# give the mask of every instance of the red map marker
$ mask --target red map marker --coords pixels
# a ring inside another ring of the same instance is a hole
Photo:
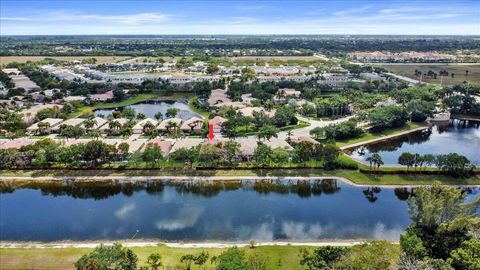
[[[213,140],[214,136],[215,138],[213,124],[209,124],[209,131],[208,138],[211,140]]]

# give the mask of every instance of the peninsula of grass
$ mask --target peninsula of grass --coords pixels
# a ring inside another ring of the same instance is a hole
[[[256,136],[259,132],[255,126],[253,125],[247,125],[243,126],[240,126],[236,128],[239,137]],[[311,125],[307,122],[303,121],[297,121],[299,122],[295,125],[291,125],[285,126],[278,128],[279,131],[290,131],[292,130],[304,128],[309,126]]]
[[[210,112],[204,110],[195,106],[193,103],[193,99],[191,98],[188,103],[188,107],[194,112],[200,115],[206,119],[208,119],[210,115]]]
[[[185,95],[185,93],[176,93],[169,96],[165,96],[164,94],[154,93],[146,93],[144,94],[140,94],[119,102],[105,103],[99,103],[92,106],[82,106],[78,108],[73,112],[68,115],[68,119],[77,117],[91,113],[95,110],[102,109],[111,109],[131,105],[142,102],[152,100],[177,100],[182,99]]]
[[[426,127],[426,123],[418,123],[410,122],[403,126],[403,127],[384,130],[384,131],[376,133],[374,132],[366,132],[360,136],[356,138],[345,140],[339,140],[336,142],[337,146],[341,147],[345,146],[364,142],[381,138],[389,136],[408,131],[424,127]]]

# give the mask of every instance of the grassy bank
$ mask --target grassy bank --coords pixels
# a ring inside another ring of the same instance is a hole
[[[73,263],[84,254],[93,250],[89,248],[64,248],[60,249],[46,248],[19,248],[17,249],[0,249],[0,269],[73,269]],[[289,246],[261,246],[254,249],[246,248],[242,248],[245,252],[247,257],[254,253],[266,259],[266,265],[268,270],[278,269],[293,270],[306,269],[299,264],[300,259],[299,255],[302,247],[312,251],[315,247]],[[153,247],[133,247],[131,248],[137,255],[139,259],[138,266],[145,266],[146,258],[153,253],[160,253],[162,257],[162,261],[165,268],[159,269],[184,269],[182,263],[180,263],[180,256],[187,254],[197,254],[204,250],[208,252],[210,256],[217,256],[226,249],[224,248],[176,248],[161,245]],[[399,248],[398,244],[384,243],[382,245],[390,260],[394,262],[398,260]],[[366,253],[361,245],[353,247],[353,251],[350,256],[362,256],[362,252]],[[207,264],[207,269],[214,269],[214,265],[209,262]],[[197,265],[193,265],[192,270],[200,269]]]
[[[191,98],[188,103],[189,108],[194,112],[199,114],[206,119],[208,119],[210,114],[211,113],[200,108],[198,108],[193,104],[193,100]]]
[[[88,248],[42,249],[37,248],[35,249],[0,249],[0,269],[73,269],[73,263],[77,260],[84,254],[93,250]],[[218,256],[225,248],[174,248],[161,245],[156,247],[133,247],[131,248],[137,255],[139,259],[139,266],[144,266],[148,255],[157,252],[161,254],[164,266],[169,267],[180,267],[177,269],[184,269],[182,263],[180,263],[180,257],[185,254],[195,254],[199,253],[203,250],[207,251],[212,256]],[[305,269],[299,265],[299,252],[302,247],[298,246],[262,246],[254,249],[242,248],[248,254],[255,252],[268,258],[268,269]],[[207,267],[212,270],[213,265],[208,262]],[[192,269],[200,269],[196,264]],[[308,249],[314,249],[311,247],[304,247]]]
[[[82,115],[90,113],[98,109],[112,109],[118,107],[126,106],[145,101],[152,100],[179,100],[187,95],[183,93],[176,93],[170,96],[166,96],[163,94],[148,93],[146,94],[140,94],[127,99],[120,102],[106,103],[99,103],[92,106],[84,106],[80,107],[74,112],[68,115],[68,118],[73,118],[78,117]]]
[[[476,176],[468,178],[455,178],[444,175],[429,175],[412,172],[408,174],[393,174],[383,175],[379,174],[363,173],[358,170],[343,170],[301,169],[260,169],[254,170],[250,169],[238,170],[177,170],[167,169],[163,170],[153,169],[149,170],[145,169],[133,170],[64,170],[59,169],[55,170],[4,170],[0,171],[0,176],[7,177],[38,177],[93,177],[133,177],[166,176],[227,177],[269,176],[288,177],[340,177],[345,178],[356,184],[367,185],[427,185],[432,184],[436,181],[449,185],[480,185],[480,176]]]
[[[390,129],[382,131],[377,133],[367,132],[356,138],[345,140],[338,140],[336,145],[340,147],[344,146],[363,142],[380,138],[397,134],[403,132],[422,127],[426,126],[426,124],[424,123],[416,123],[410,122],[405,125],[405,126],[398,128]]]

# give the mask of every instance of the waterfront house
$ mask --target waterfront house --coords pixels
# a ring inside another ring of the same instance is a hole
[[[183,121],[182,119],[178,118],[167,118],[169,119],[165,119],[158,125],[157,129],[163,131],[169,131],[173,128],[176,127],[180,128],[181,124]]]
[[[154,127],[155,128],[158,124],[159,123],[155,120],[150,118],[147,118],[142,120],[133,126],[135,127],[131,128],[133,129],[133,133],[135,134],[139,134],[143,133],[143,128],[146,123],[150,122]]]
[[[193,117],[189,119],[182,123],[181,128],[181,130],[185,132],[198,133],[202,130],[204,122],[203,121],[203,120],[197,117]]]
[[[36,134],[39,130],[39,123],[41,127],[43,125],[40,123],[44,123],[48,126],[46,126],[47,130],[44,131],[47,133],[48,133],[52,131],[52,129],[58,127],[61,122],[63,122],[63,119],[59,118],[47,118],[45,119],[40,121],[32,125],[27,128],[27,132],[31,134]]]
[[[214,132],[216,133],[220,133],[222,125],[226,120],[225,118],[219,116],[215,116],[213,119],[209,120],[209,125],[213,125]]]

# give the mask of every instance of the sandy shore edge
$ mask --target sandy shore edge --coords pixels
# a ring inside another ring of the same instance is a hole
[[[42,249],[49,248],[53,249],[74,248],[94,248],[102,244],[107,245],[111,245],[114,243],[120,243],[126,247],[152,247],[162,245],[174,248],[225,248],[237,246],[238,247],[246,247],[251,245],[247,242],[172,242],[150,241],[130,241],[107,241],[77,242],[64,241],[60,242],[13,242],[4,241],[0,242],[0,249],[14,249],[22,248],[26,249],[37,248]],[[310,246],[314,247],[327,246],[352,246],[361,244],[367,241],[351,240],[339,240],[337,241],[277,241],[255,242],[255,246]]]

